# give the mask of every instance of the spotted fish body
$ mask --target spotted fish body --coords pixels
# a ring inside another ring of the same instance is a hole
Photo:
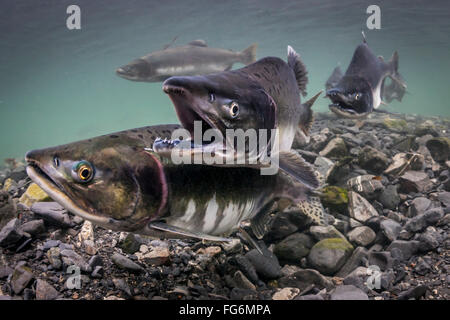
[[[162,125],[129,130],[102,136],[51,148],[29,151],[26,156],[28,175],[56,201],[73,213],[104,227],[114,230],[134,232],[156,237],[194,237],[216,241],[218,235],[228,234],[236,229],[243,220],[251,220],[260,215],[264,215],[274,202],[280,199],[286,199],[295,204],[306,200],[308,191],[295,183],[285,175],[281,174],[269,176],[260,175],[259,170],[248,168],[225,168],[197,165],[175,165],[168,159],[161,158],[153,152],[145,150],[158,136],[169,137],[179,125]]]

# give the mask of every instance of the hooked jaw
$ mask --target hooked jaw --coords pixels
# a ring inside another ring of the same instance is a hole
[[[330,110],[339,116],[346,118],[357,119],[366,117],[371,111],[361,111],[354,105],[354,101],[348,98],[345,94],[341,92],[341,90],[336,88],[332,88],[326,92],[325,98],[329,98],[331,100],[331,104],[329,106]],[[363,108],[366,110],[371,108]]]
[[[195,94],[193,89],[191,88],[191,84],[189,80],[185,79],[187,77],[172,77],[163,82],[163,91],[168,94],[173,103],[178,118],[184,128],[190,132],[192,139],[194,136],[194,121],[202,121],[202,133],[209,129],[219,129],[220,125],[211,115],[208,115],[202,111],[205,107],[204,104],[208,103],[205,98]]]

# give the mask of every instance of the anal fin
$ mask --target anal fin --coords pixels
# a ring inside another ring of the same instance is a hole
[[[309,188],[314,189],[319,186],[319,182],[312,166],[307,163],[299,154],[292,150],[290,151],[281,151],[279,154],[279,169],[285,173],[291,176],[304,185]]]
[[[203,240],[219,242],[228,242],[232,240],[228,238],[219,237],[206,234],[199,232],[190,231],[185,229],[174,226],[172,226],[160,221],[148,223],[148,227],[156,230],[172,234],[178,237],[183,236],[181,237],[193,238]]]

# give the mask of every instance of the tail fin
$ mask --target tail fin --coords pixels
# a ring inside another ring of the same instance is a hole
[[[314,119],[313,114],[312,107],[315,102],[320,95],[322,94],[323,90],[320,90],[317,94],[304,103],[302,105],[302,115],[300,118],[299,125],[298,123],[299,128],[303,131],[305,135],[308,135],[312,125]]]
[[[308,78],[307,75],[308,73],[306,68],[304,64],[301,60],[299,54],[290,46],[287,47],[288,55],[288,64],[289,66],[293,71],[295,75],[298,85],[300,91],[303,96],[306,96],[307,92],[306,91],[306,86],[308,82]]]
[[[395,51],[392,56],[390,61],[389,62],[392,72],[392,73],[391,77],[393,81],[395,81],[404,88],[406,89],[406,84],[402,77],[399,73],[398,71],[399,65],[399,56],[397,51]]]
[[[246,65],[250,64],[256,61],[256,55],[257,43],[255,43],[251,45],[246,49],[240,52],[241,60],[242,63]]]

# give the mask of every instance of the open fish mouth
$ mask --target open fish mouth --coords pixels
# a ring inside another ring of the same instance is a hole
[[[202,136],[207,129],[218,129],[221,133],[225,132],[225,126],[219,121],[205,114],[199,110],[198,104],[201,103],[201,99],[197,98],[187,89],[176,85],[164,84],[163,87],[163,91],[168,94],[174,105],[179,121],[184,128],[189,131],[192,139],[194,138],[194,121],[201,121]],[[211,142],[201,142],[207,144]]]
[[[114,219],[99,216],[88,212],[78,205],[64,192],[64,188],[61,186],[48,175],[35,160],[26,158],[28,164],[26,168],[26,172],[31,179],[54,200],[72,213],[92,222],[104,227],[111,228],[115,223]]]
[[[370,113],[367,111],[362,112],[355,109],[355,107],[350,104],[345,102],[346,99],[342,97],[340,93],[331,91],[327,93],[326,97],[330,99],[332,103],[329,105],[329,109],[334,113],[342,117],[351,118],[353,119],[362,118],[368,115]]]

